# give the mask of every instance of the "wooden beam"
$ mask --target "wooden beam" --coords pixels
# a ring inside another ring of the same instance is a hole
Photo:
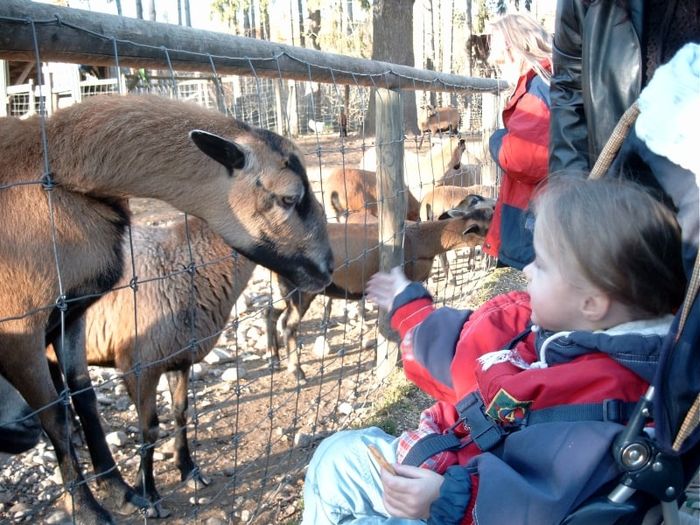
[[[210,55],[218,73],[325,82],[408,90],[468,91],[493,92],[505,88],[505,84],[493,79],[472,78],[417,69],[410,67],[322,52],[260,40],[154,22],[32,2],[27,0],[1,0],[0,5],[0,59],[35,62],[34,29],[39,48],[40,60],[109,66],[116,66],[115,43],[120,66],[168,69],[168,58],[174,70],[193,71],[211,71]]]

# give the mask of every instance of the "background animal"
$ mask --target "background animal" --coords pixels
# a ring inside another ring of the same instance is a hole
[[[436,143],[427,153],[420,153],[408,148],[404,153],[404,181],[410,192],[420,200],[424,194],[437,185],[460,185],[467,186],[482,182],[482,161],[469,151],[469,146],[464,138],[458,140],[454,137],[443,137],[441,141]],[[376,172],[376,147],[370,147],[365,152],[358,165],[359,169]]]
[[[447,107],[435,107],[431,105],[426,105],[423,109],[422,114],[418,121],[418,127],[421,132],[429,132],[434,135],[442,131],[447,131],[451,133],[458,133],[461,122],[461,117],[457,108]],[[422,145],[423,137],[422,135],[419,147]]]
[[[56,112],[46,121],[45,135],[50,148],[43,148],[39,116],[23,120],[4,118],[0,123],[0,256],[0,370],[39,415],[41,423],[53,445],[64,482],[69,488],[76,523],[112,523],[111,516],[94,498],[83,478],[70,438],[66,417],[52,381],[44,351],[52,343],[85,435],[98,481],[120,513],[148,505],[123,481],[105,441],[85,358],[83,312],[100,294],[110,289],[122,275],[122,239],[130,218],[123,199],[133,196],[157,198],[208,222],[227,244],[246,256],[284,275],[307,291],[321,290],[329,282],[333,264],[322,208],[312,193],[300,152],[289,140],[189,103],[148,96],[102,96]],[[25,184],[36,180],[44,173],[43,183]]]
[[[324,182],[324,191],[329,196],[330,206],[335,212],[338,222],[343,218],[347,219],[349,215],[356,214],[364,215],[364,211],[373,216],[378,217],[377,177],[375,172],[350,168],[340,168],[333,169]],[[408,189],[407,194],[407,211],[406,218],[410,220],[419,220],[420,203]]]
[[[279,361],[280,333],[288,354],[288,372],[293,373],[300,379],[305,378],[299,362],[299,353],[296,336],[301,320],[318,293],[334,298],[360,299],[364,294],[366,283],[370,276],[379,271],[379,236],[377,223],[359,224],[340,224],[328,223],[329,237],[337,265],[333,273],[333,282],[320,293],[298,291],[283,276],[276,276],[278,285],[285,304],[281,309],[271,308],[267,320],[268,348],[274,359]],[[417,281],[428,279],[435,255],[454,249],[481,244],[487,232],[493,213],[492,208],[484,207],[473,210],[452,210],[448,219],[441,221],[406,223],[404,242],[404,271],[409,279]],[[326,306],[326,319],[329,313],[330,300]]]
[[[425,195],[421,201],[420,218],[426,221],[445,219],[448,211],[454,209],[476,209],[481,207],[495,210],[495,200],[491,196],[495,190],[491,186],[475,185],[466,187],[445,185],[436,187]],[[447,253],[443,253],[437,257],[446,276],[451,282],[455,283],[455,276],[451,273]],[[476,253],[476,246],[469,248],[467,267],[473,269]]]
[[[209,480],[200,473],[191,457],[186,431],[190,368],[210,352],[229,319],[231,309],[247,284],[256,264],[235,252],[201,220],[190,216],[186,224],[183,218],[166,227],[131,226],[131,239],[125,239],[123,248],[125,272],[113,292],[106,294],[86,311],[86,349],[88,365],[115,367],[122,372],[129,396],[136,406],[142,439],[147,447],[142,455],[136,481],[136,491],[145,494],[151,503],[150,517],[166,517],[170,514],[161,507],[153,471],[153,457],[159,431],[156,397],[156,388],[162,374],[167,373],[175,422],[174,460],[182,481],[189,479],[207,484]],[[136,294],[130,286],[133,275],[138,277]],[[52,349],[48,357],[55,362]],[[131,267],[133,245],[133,274]],[[192,274],[185,268],[194,268]]]

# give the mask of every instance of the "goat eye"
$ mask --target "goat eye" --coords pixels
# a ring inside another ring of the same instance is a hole
[[[279,198],[280,205],[284,208],[289,209],[295,206],[297,202],[297,196],[283,196]]]

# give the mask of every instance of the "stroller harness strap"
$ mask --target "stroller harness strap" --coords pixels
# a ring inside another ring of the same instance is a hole
[[[637,402],[627,402],[616,399],[608,399],[600,403],[563,405],[530,411],[522,422],[506,427],[486,414],[483,399],[477,392],[472,392],[457,403],[456,408],[459,414],[459,421],[443,434],[430,434],[423,437],[414,444],[401,463],[407,465],[418,466],[434,455],[447,451],[456,451],[474,442],[481,451],[488,451],[498,446],[506,435],[531,425],[556,422],[598,421],[625,423],[633,412]],[[454,429],[460,422],[470,430],[469,435],[461,438],[455,434]]]

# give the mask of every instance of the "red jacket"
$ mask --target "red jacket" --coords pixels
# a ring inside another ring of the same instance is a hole
[[[535,188],[548,175],[548,158],[550,115],[549,86],[531,69],[527,74],[520,77],[513,94],[508,101],[502,113],[504,128],[495,131],[489,141],[491,155],[503,172],[495,213],[484,244],[484,251],[507,265],[521,269],[533,259],[532,234],[526,225],[526,211]]]
[[[435,308],[431,298],[414,284],[396,299],[391,319],[392,328],[400,334],[404,370],[407,377],[424,391],[439,401],[422,416],[432,421],[428,427],[421,421],[422,429],[430,428],[442,433],[458,421],[455,404],[472,391],[478,391],[483,398],[487,414],[505,427],[522,421],[530,411],[556,406],[575,404],[600,404],[609,399],[635,403],[645,391],[655,366],[662,337],[649,338],[633,333],[613,336],[602,333],[578,332],[551,337],[547,334],[528,332],[531,313],[528,294],[515,292],[496,297],[474,312],[462,312],[448,308]],[[449,465],[469,465],[482,453],[473,443],[457,452],[443,452],[437,462],[426,466],[444,473]],[[477,477],[475,466],[471,472],[472,495],[463,493],[463,501],[449,501],[451,507],[467,509],[460,523],[471,523]],[[572,499],[584,492],[578,484],[584,483],[573,474],[568,475],[573,488],[562,487]],[[544,345],[547,367],[527,367],[540,359],[539,353]],[[487,353],[496,358],[489,367],[483,366],[476,360]],[[408,444],[399,444],[399,458],[403,456],[411,444],[410,432]],[[468,435],[468,429],[458,425],[456,432],[459,437]],[[576,451],[577,457],[586,457],[586,451]],[[607,442],[599,446],[607,456]],[[562,506],[573,503],[562,497]],[[637,368],[637,364],[647,361],[648,366]],[[494,353],[507,347],[514,351]],[[598,462],[597,456],[590,459],[593,466]]]

